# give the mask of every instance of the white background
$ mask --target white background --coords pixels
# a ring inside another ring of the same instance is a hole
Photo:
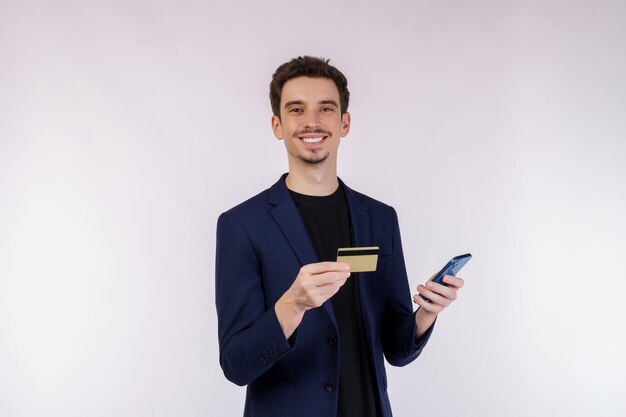
[[[276,66],[301,53],[327,57],[347,75],[351,92],[352,131],[340,148],[339,175],[351,186],[398,209],[412,288],[427,278],[450,257],[470,250],[475,255],[461,275],[467,282],[459,300],[441,316],[429,346],[413,365],[389,369],[390,396],[396,416],[626,416],[625,273],[621,262],[626,251],[626,4],[622,1],[438,1],[336,2],[84,1],[0,1],[0,413],[3,417],[40,416],[239,416],[243,411],[244,389],[227,382],[219,368],[214,293],[215,226],[218,214],[271,185],[287,167],[283,145],[271,136],[268,84]]]

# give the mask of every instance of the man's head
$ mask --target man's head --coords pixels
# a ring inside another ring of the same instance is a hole
[[[338,146],[341,138],[348,134],[350,126],[350,115],[347,110],[349,96],[346,77],[335,68],[329,65],[327,60],[308,57],[298,57],[280,66],[276,71],[270,85],[270,95],[273,109],[272,128],[276,138],[285,142],[291,169],[307,169],[313,165],[334,170],[336,166]]]
[[[283,87],[286,82],[294,78],[302,77],[319,78],[326,78],[332,80],[336,86],[339,93],[341,114],[347,113],[350,94],[347,87],[347,79],[338,69],[329,64],[329,59],[318,58],[307,56],[302,56],[293,59],[279,66],[273,75],[270,85],[270,100],[273,113],[276,117],[281,118],[280,111],[282,92]]]

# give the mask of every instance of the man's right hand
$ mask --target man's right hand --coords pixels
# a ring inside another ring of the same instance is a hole
[[[321,306],[326,301],[339,291],[350,275],[349,264],[337,262],[320,262],[303,266],[291,286],[275,304],[275,311],[279,322],[286,338],[290,337],[295,331],[307,310]]]

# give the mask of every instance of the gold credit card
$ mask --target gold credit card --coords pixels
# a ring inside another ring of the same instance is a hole
[[[337,262],[342,262],[350,265],[350,272],[371,272],[376,270],[379,250],[379,247],[356,247],[354,248],[339,248],[337,252]]]

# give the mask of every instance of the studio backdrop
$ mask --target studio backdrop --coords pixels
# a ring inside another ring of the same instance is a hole
[[[395,416],[535,416],[614,417],[626,415],[625,277],[622,262],[626,249],[626,6],[623,1],[322,1],[313,3],[186,1],[2,1],[0,5],[0,415],[8,417],[160,417],[241,416],[246,390],[227,381],[219,367],[214,289],[215,226],[219,214],[273,184],[288,167],[283,143],[274,139],[270,127],[269,81],[276,66],[300,54],[327,57],[348,76],[352,130],[339,147],[339,176],[353,188],[393,206],[398,212],[411,288],[425,281],[452,256],[470,251],[475,256],[459,275],[467,281],[457,301],[439,317],[433,337],[418,360],[405,368],[388,367],[389,392]]]

